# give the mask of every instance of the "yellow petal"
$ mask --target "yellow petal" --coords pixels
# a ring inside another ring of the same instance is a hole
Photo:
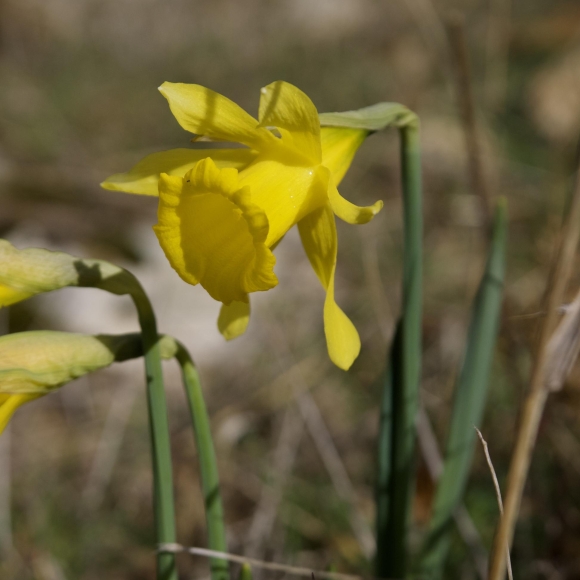
[[[334,184],[330,182],[328,192],[330,204],[334,213],[341,219],[346,222],[352,224],[365,224],[372,220],[375,215],[380,211],[383,206],[383,201],[379,200],[371,206],[361,207],[353,204],[341,196]]]
[[[259,127],[257,121],[231,100],[205,87],[193,84],[173,83],[166,82],[158,89],[168,101],[171,111],[180,125],[186,130],[198,135],[202,135],[216,140],[242,143],[258,150],[269,144],[275,144],[277,140],[267,129]]]
[[[9,421],[17,409],[22,405],[38,398],[43,395],[24,394],[20,395],[0,394],[0,434],[4,431]]]
[[[230,168],[219,170],[210,158],[200,161],[183,179],[162,174],[159,184],[158,224],[154,230],[165,253],[172,266],[185,281],[191,284],[201,283],[213,298],[229,305],[233,301],[244,301],[248,293],[270,289],[278,283],[273,271],[275,257],[265,243],[269,230],[268,220],[263,210],[251,201],[250,188],[239,186],[237,170]]]
[[[278,161],[259,159],[239,174],[240,184],[250,186],[252,194],[252,201],[264,211],[269,221],[269,231],[266,243],[268,247],[274,246],[286,232],[308,214],[326,203],[328,198],[328,190],[330,175],[329,171],[321,166],[314,168],[294,166]]]
[[[261,89],[261,95],[259,109],[259,119],[261,127],[274,126],[280,131],[285,146],[292,148],[297,155],[304,157],[312,166],[321,163],[320,122],[316,108],[308,96],[295,86],[283,81],[277,81]]]
[[[310,262],[322,285],[326,290],[326,298],[324,306],[324,323],[327,346],[330,358],[338,367],[347,371],[359,354],[361,345],[358,333],[352,323],[336,303],[334,297],[334,283],[337,255],[337,235],[334,215],[332,209],[327,205],[306,216],[298,225],[302,242]]]
[[[149,155],[141,160],[128,172],[111,175],[101,185],[104,189],[115,191],[153,196],[158,196],[158,182],[161,173],[182,177],[200,161],[210,156],[219,168],[230,167],[241,169],[253,161],[257,154],[254,150],[241,149],[177,149],[159,152]]]
[[[331,171],[336,186],[338,186],[348,169],[356,152],[369,134],[369,131],[357,129],[334,127],[322,127],[321,132],[322,154],[322,163]]]
[[[243,334],[248,327],[250,315],[250,306],[249,302],[234,301],[227,305],[222,305],[218,319],[218,329],[226,340],[231,340]]]

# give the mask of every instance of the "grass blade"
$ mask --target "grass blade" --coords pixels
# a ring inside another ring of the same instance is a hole
[[[421,578],[441,578],[449,547],[453,516],[463,496],[473,456],[476,434],[474,427],[480,424],[484,410],[490,373],[498,330],[502,299],[505,262],[505,250],[507,234],[507,203],[503,199],[498,202],[496,210],[490,248],[485,272],[475,299],[464,361],[456,388],[443,474],[438,484],[431,521],[419,565]]]

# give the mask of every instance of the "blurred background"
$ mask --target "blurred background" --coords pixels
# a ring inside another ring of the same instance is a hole
[[[359,205],[384,199],[384,211],[368,226],[339,225],[338,301],[359,328],[363,344],[361,355],[348,374],[332,366],[327,357],[322,326],[323,292],[293,231],[277,249],[278,288],[253,299],[252,321],[246,336],[227,344],[216,330],[218,307],[201,288],[185,285],[166,263],[150,227],[156,222],[156,200],[100,190],[98,183],[110,174],[124,171],[149,152],[187,146],[191,137],[178,126],[157,88],[163,81],[200,83],[224,94],[256,116],[260,87],[280,78],[298,85],[322,111],[355,109],[381,101],[401,101],[421,117],[425,192],[425,296],[422,401],[440,446],[444,445],[454,384],[464,347],[470,307],[485,262],[486,238],[481,202],[469,178],[455,47],[449,42],[448,19],[464,18],[484,181],[491,196],[505,195],[509,200],[510,232],[506,294],[509,304],[502,322],[483,430],[502,485],[507,469],[519,410],[529,375],[531,342],[557,231],[574,170],[580,122],[580,4],[572,0],[299,0],[271,2],[264,0],[0,0],[0,235],[20,247],[39,246],[112,261],[132,269],[153,299],[161,331],[177,336],[191,348],[203,380],[219,458],[231,552],[292,564],[355,573],[372,573],[375,461],[381,376],[399,305],[401,274],[401,212],[397,134],[385,131],[366,140],[340,190]],[[9,580],[136,580],[153,578],[150,455],[141,363],[121,364],[77,382],[20,410],[0,442],[0,576]],[[525,578],[580,578],[580,372],[574,372],[563,390],[551,398],[541,427],[512,556],[515,572]],[[138,330],[130,301],[91,290],[64,290],[0,311],[1,332],[43,329],[109,333]],[[177,496],[179,539],[184,545],[205,546],[204,516],[189,418],[176,367],[166,362]],[[477,449],[465,504],[479,532],[474,551],[490,547],[498,506],[482,451]],[[447,578],[478,578],[471,550],[458,534],[453,543]],[[427,521],[434,487],[421,459],[415,505],[415,538]],[[183,578],[209,578],[207,561],[179,555]]]

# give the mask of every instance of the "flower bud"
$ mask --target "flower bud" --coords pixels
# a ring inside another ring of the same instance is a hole
[[[6,240],[0,240],[0,307],[7,306],[21,301],[40,293],[46,292],[69,286],[96,287],[119,295],[135,293],[139,288],[139,284],[132,274],[121,268],[102,260],[90,260],[78,258],[62,252],[55,252],[38,248],[17,249]]]
[[[33,331],[11,334],[0,337],[0,434],[13,414],[20,405],[44,395],[83,375],[106,367],[114,362],[118,362],[142,356],[143,351],[141,335],[137,333],[116,336],[110,335],[89,335],[52,331]],[[164,336],[159,340],[162,358],[170,358],[174,356],[177,348],[174,339]]]

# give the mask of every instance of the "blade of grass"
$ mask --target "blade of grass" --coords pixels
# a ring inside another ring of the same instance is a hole
[[[177,343],[176,358],[181,368],[183,381],[194,428],[195,437],[199,458],[201,483],[205,506],[208,546],[211,550],[226,552],[227,548],[223,508],[220,491],[219,476],[211,429],[198,372],[189,353],[182,344]],[[212,558],[210,564],[212,580],[229,580],[229,575],[228,563],[222,559]]]
[[[505,264],[505,251],[507,232],[507,210],[505,200],[500,200],[497,205],[487,265],[475,299],[464,360],[456,389],[443,473],[438,483],[432,517],[419,564],[420,578],[440,578],[442,573],[449,547],[454,514],[461,502],[473,457],[475,442],[475,432],[472,426],[480,424],[485,404],[491,367],[500,318]]]
[[[418,406],[418,397],[421,367],[422,268],[422,196],[419,127],[418,119],[413,116],[412,120],[400,128],[401,146],[401,160],[404,218],[403,296],[402,315],[391,353],[390,367],[383,392],[381,431],[379,435],[379,485],[377,499],[377,552],[376,573],[378,577],[401,578],[407,574],[407,531],[410,519],[414,482],[415,423]]]

